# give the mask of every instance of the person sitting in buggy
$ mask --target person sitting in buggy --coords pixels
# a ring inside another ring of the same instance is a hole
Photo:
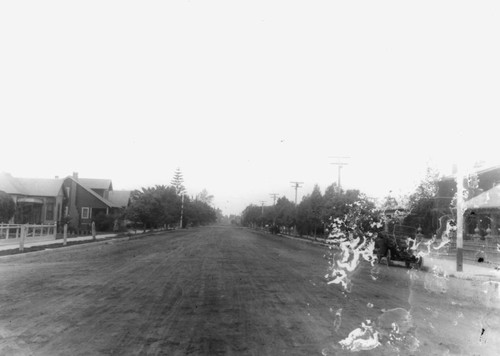
[[[375,247],[377,255],[377,259],[380,264],[383,257],[387,260],[387,265],[391,265],[391,261],[400,261],[405,263],[406,267],[410,267],[412,263],[417,263],[419,266],[422,260],[418,257],[413,255],[410,250],[406,239],[400,239],[399,244],[397,237],[391,237],[384,232],[380,232],[375,242]]]
[[[383,232],[379,232],[377,237],[375,241],[375,247],[377,255],[377,259],[378,263],[380,263],[382,258],[384,258],[384,257],[389,261],[391,255],[394,255],[395,249],[395,245],[394,241],[391,240],[387,234]]]

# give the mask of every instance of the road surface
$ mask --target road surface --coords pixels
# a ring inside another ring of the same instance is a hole
[[[234,227],[209,227],[167,233],[131,240],[124,239],[0,258],[0,355],[318,355],[445,355],[495,355],[500,348],[498,337],[500,328],[496,299],[484,299],[482,290],[465,296],[451,293],[447,283],[431,273],[409,271],[404,268],[377,266],[375,276],[368,263],[361,263],[355,274],[352,291],[348,294],[338,285],[327,284],[328,250],[322,246]],[[375,324],[382,344],[372,350],[354,353],[338,344],[367,319]],[[400,320],[410,314],[412,319]]]

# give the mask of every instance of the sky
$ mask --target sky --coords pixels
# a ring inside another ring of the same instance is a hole
[[[463,1],[212,1],[82,1],[4,1],[0,3],[0,89],[1,151],[0,170],[21,177],[62,177],[78,171],[80,177],[112,179],[114,189],[130,189],[170,183],[176,169],[181,168],[188,193],[194,195],[205,189],[214,196],[214,204],[226,213],[239,214],[248,204],[272,204],[271,192],[294,200],[292,181],[304,182],[299,192],[299,200],[317,184],[323,190],[338,179],[335,155],[345,157],[340,181],[344,189],[359,189],[374,198],[411,192],[429,166],[449,174],[454,163],[469,167],[475,160],[499,165],[500,101],[500,5],[498,1],[467,2]]]

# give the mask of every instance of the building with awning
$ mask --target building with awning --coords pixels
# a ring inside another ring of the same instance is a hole
[[[465,239],[481,237],[487,235],[494,236],[498,235],[498,230],[500,218],[500,200],[498,195],[500,187],[500,165],[487,167],[478,167],[474,169],[464,181],[464,186],[467,186],[467,179],[476,177],[476,188],[469,191],[470,199],[465,202],[464,229]],[[456,177],[454,174],[441,178],[437,183],[438,188],[432,211],[433,218],[437,220],[444,215],[448,215],[452,216],[456,214],[456,210],[452,203],[457,190]]]
[[[465,211],[466,233],[480,236],[487,235],[494,237],[499,236],[500,218],[500,185],[497,185],[492,188],[483,192],[464,203]]]
[[[64,179],[46,179],[24,178],[14,177],[8,173],[1,172],[0,175],[0,189],[10,195],[16,205],[15,216],[11,219],[11,223],[50,224],[57,222],[61,216],[61,210],[63,206],[64,196],[62,186]]]

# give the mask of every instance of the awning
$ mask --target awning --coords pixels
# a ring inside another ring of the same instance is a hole
[[[34,198],[29,197],[25,198],[19,198],[17,199],[17,203],[28,203],[39,204],[43,204],[43,200],[39,198]]]
[[[475,197],[465,202],[464,205],[466,209],[500,209],[500,184],[491,189],[482,193]]]

